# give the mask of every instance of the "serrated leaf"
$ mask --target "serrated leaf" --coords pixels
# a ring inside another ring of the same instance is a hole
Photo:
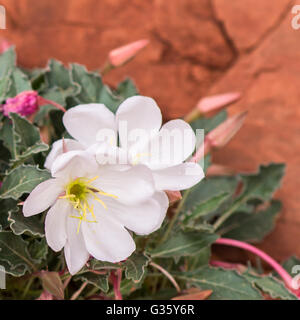
[[[265,166],[260,166],[258,173],[254,174],[247,175],[243,175],[242,178],[244,185],[244,189],[242,194],[240,197],[244,200],[255,199],[259,199],[263,201],[267,201],[272,197],[274,193],[279,187],[285,171],[285,164],[276,164],[272,163]]]
[[[192,211],[190,215],[186,216],[183,222],[184,223],[192,222],[193,221],[208,214],[217,209],[218,209],[221,204],[227,199],[229,194],[228,192],[224,192],[209,199],[199,204],[195,205],[195,207],[190,211]]]
[[[10,74],[10,77],[11,85],[10,85],[8,93],[7,93],[9,97],[14,97],[18,94],[24,91],[32,90],[31,83],[29,79],[26,74],[22,72],[19,68],[14,68]]]
[[[230,230],[224,233],[224,237],[235,239],[248,242],[261,242],[265,236],[271,232],[275,226],[275,221],[281,209],[281,205],[280,201],[273,200],[270,205],[266,210],[260,210],[262,211],[247,213],[249,212],[237,212],[230,217],[222,227],[226,230]]]
[[[225,193],[228,193],[228,197],[233,195],[237,187],[238,181],[235,177],[213,177],[211,178],[204,178],[201,182],[191,189],[183,207],[182,212],[192,211],[196,206],[199,206],[208,201]]]
[[[131,279],[135,282],[140,282],[143,276],[145,271],[145,266],[146,268],[151,259],[146,254],[142,253],[137,253],[135,252],[128,258],[126,260],[122,265],[125,269],[125,275],[127,279]]]
[[[185,281],[191,285],[196,286],[202,290],[212,290],[213,292],[209,299],[212,300],[261,300],[262,297],[258,290],[254,288],[250,282],[246,278],[239,274],[234,270],[227,270],[219,268],[215,268],[207,266],[191,272],[186,272],[181,274],[177,274],[177,278],[181,280]]]
[[[0,231],[1,231],[7,227],[9,226],[8,216],[8,212],[11,210],[16,210],[17,208],[17,201],[10,199],[6,199],[4,200],[0,200]]]
[[[275,299],[292,300],[297,300],[297,297],[293,294],[285,287],[283,283],[280,282],[275,278],[271,276],[257,276],[249,272],[241,274],[246,278],[247,280],[263,292],[268,294],[271,298]]]
[[[9,73],[9,71],[15,67],[16,65],[16,57],[15,48],[13,47],[11,47],[0,55],[0,78],[1,78]]]
[[[40,277],[42,281],[43,288],[48,292],[53,295],[58,299],[63,300],[64,298],[64,291],[63,284],[59,275],[58,272],[54,272],[42,271],[40,273]]]
[[[152,258],[168,258],[173,257],[177,259],[184,256],[194,256],[199,254],[213,243],[215,242],[218,237],[216,234],[213,234],[201,232],[185,232],[181,231],[175,234],[174,234],[166,241],[150,252]]]
[[[94,72],[88,72],[84,66],[77,64],[71,64],[71,77],[73,82],[80,86],[80,92],[75,96],[79,103],[102,103],[112,111],[115,112],[120,101],[112,92],[107,86],[103,84],[102,80],[100,75]]]
[[[26,119],[22,117],[15,113],[11,113],[10,116],[13,122],[13,137],[14,141],[13,144],[15,147],[13,153],[15,162],[16,161],[24,160],[31,156],[40,152],[48,150],[49,146],[43,143],[40,138],[40,133],[38,128],[33,125]]]
[[[37,167],[29,165],[22,165],[11,171],[4,179],[3,184],[0,190],[0,198],[5,199],[11,198],[17,200],[25,193],[30,193],[37,185],[46,180],[50,178],[50,174],[49,171],[45,170],[38,169]]]
[[[75,281],[80,280],[83,282],[87,282],[95,286],[105,293],[108,292],[109,288],[108,279],[108,274],[97,274],[89,272],[82,274],[76,276]]]
[[[13,210],[9,211],[8,218],[9,224],[10,222],[10,227],[14,234],[19,235],[26,233],[28,233],[34,236],[44,237],[44,225],[41,221],[40,217],[38,216],[26,217],[25,218],[21,211],[17,209],[18,210]]]
[[[35,268],[32,262],[29,254],[27,249],[28,243],[19,236],[14,235],[12,232],[6,231],[2,231],[0,234],[0,264],[4,265],[6,272],[14,276],[20,276],[24,275],[28,271],[33,271]]]

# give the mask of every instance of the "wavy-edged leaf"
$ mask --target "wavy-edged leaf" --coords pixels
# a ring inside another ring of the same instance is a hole
[[[16,56],[15,49],[14,47],[10,47],[9,49],[4,52],[0,55],[0,78],[1,78],[9,73],[16,65]]]
[[[261,300],[262,296],[259,292],[248,280],[248,279],[239,274],[234,270],[228,270],[206,266],[197,270],[190,272],[181,273],[176,275],[177,278],[197,287],[203,290],[213,290],[212,295],[208,298],[211,300]]]
[[[249,272],[241,274],[246,278],[246,279],[263,292],[268,294],[271,298],[275,299],[292,300],[297,300],[297,297],[288,290],[284,285],[284,284],[275,278],[271,276],[259,276],[252,274]]]
[[[207,233],[203,232],[185,232],[181,231],[174,234],[167,240],[156,248],[150,252],[151,258],[168,258],[172,257],[176,259],[186,256],[194,256],[199,254],[213,243],[215,242],[218,237],[216,234]]]
[[[125,275],[127,279],[131,279],[135,282],[140,282],[145,272],[145,269],[148,265],[151,259],[146,254],[142,253],[137,253],[135,252],[128,258],[126,260],[122,265],[125,269]]]
[[[0,200],[0,231],[4,229],[9,226],[8,216],[8,212],[11,210],[18,210],[17,205],[17,201],[16,201],[12,199],[2,199],[4,200]]]
[[[0,190],[0,199],[6,199],[11,198],[17,200],[25,193],[30,193],[37,185],[46,180],[50,178],[50,174],[48,170],[42,170],[35,166],[29,165],[21,165],[15,169],[10,172],[5,178],[2,186]]]
[[[262,241],[264,237],[272,231],[275,226],[275,221],[278,216],[281,209],[281,202],[277,200],[273,200],[267,209],[256,212],[237,212],[230,217],[226,222],[223,227],[228,231],[224,233],[224,237],[231,238],[243,241],[252,242],[257,243]]]
[[[44,225],[41,221],[40,216],[24,217],[24,216],[21,211],[17,209],[18,210],[13,210],[9,211],[8,216],[8,220],[10,224],[10,227],[14,234],[19,235],[26,233],[28,233],[34,236],[44,237]]]
[[[80,280],[83,282],[87,282],[95,286],[105,293],[108,292],[109,288],[108,279],[108,274],[97,274],[89,272],[78,275],[75,279],[76,281]]]
[[[4,266],[7,273],[16,276],[22,276],[28,271],[32,272],[35,268],[32,262],[29,254],[27,249],[28,243],[19,236],[15,235],[9,231],[0,231],[0,263]]]

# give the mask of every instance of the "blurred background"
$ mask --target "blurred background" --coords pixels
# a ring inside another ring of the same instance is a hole
[[[276,196],[283,201],[283,211],[274,232],[266,238],[261,247],[277,259],[282,260],[293,254],[300,256],[300,68],[300,31],[292,28],[291,21],[294,16],[291,11],[297,1],[280,0],[148,0],[1,0],[7,11],[7,30],[0,30],[0,35],[16,45],[18,54],[18,63],[24,67],[45,66],[49,58],[57,58],[65,63],[74,62],[84,64],[92,70],[103,65],[110,50],[136,40],[145,38],[150,40],[150,44],[135,60],[123,67],[112,71],[103,79],[112,86],[127,76],[133,78],[142,94],[155,98],[162,109],[165,120],[182,116],[192,109],[201,97],[231,91],[240,91],[243,99],[229,108],[230,115],[245,110],[249,111],[246,123],[239,133],[226,147],[213,155],[214,162],[231,167],[238,171],[255,171],[260,163],[287,162],[287,173],[282,187]]]

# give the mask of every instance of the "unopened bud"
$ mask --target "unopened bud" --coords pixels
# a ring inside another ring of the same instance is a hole
[[[143,39],[144,40],[139,40],[128,44],[124,46],[117,48],[111,51],[110,51],[108,59],[109,59],[109,63],[114,67],[116,67],[120,66],[124,64],[133,58],[143,49],[149,44],[149,40]]]

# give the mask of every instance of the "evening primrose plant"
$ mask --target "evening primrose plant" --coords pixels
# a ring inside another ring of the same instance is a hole
[[[281,265],[252,244],[260,242],[270,232],[281,209],[281,203],[272,196],[280,186],[284,171],[284,164],[263,165],[255,174],[235,174],[229,169],[214,165],[210,156],[212,150],[223,147],[241,128],[246,118],[245,112],[228,118],[224,108],[240,98],[240,93],[228,93],[201,99],[194,109],[182,119],[176,119],[163,123],[161,110],[154,99],[140,95],[132,80],[126,78],[115,89],[105,85],[101,76],[126,63],[148,44],[148,40],[141,40],[112,51],[100,72],[88,71],[84,66],[74,63],[67,67],[57,60],[50,60],[45,68],[26,70],[17,66],[14,47],[7,48],[0,56],[0,100],[1,105],[0,150],[1,154],[0,223],[0,265],[5,269],[6,289],[0,291],[0,299],[95,299],[266,299],[297,299],[299,293],[297,285],[290,275],[290,266],[299,262],[295,257]],[[265,261],[275,272],[260,263],[236,264],[226,262],[226,246],[234,246],[248,251]],[[223,247],[222,260],[214,249],[218,245]],[[204,137],[197,133],[204,129]]]

